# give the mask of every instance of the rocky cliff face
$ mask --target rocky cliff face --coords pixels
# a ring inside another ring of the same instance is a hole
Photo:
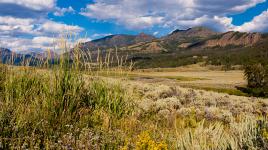
[[[251,46],[255,44],[260,41],[262,37],[261,34],[257,33],[248,33],[232,32],[229,32],[222,34],[217,37],[214,39],[206,40],[202,46],[203,47],[213,47],[217,46],[224,47],[229,45],[242,46]]]

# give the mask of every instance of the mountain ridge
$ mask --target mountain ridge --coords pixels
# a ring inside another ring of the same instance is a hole
[[[197,61],[191,58],[197,55],[206,56],[211,54],[210,59],[217,56],[211,55],[219,51],[225,51],[227,52],[221,55],[228,55],[227,51],[234,51],[234,55],[242,54],[244,49],[251,53],[257,49],[261,49],[263,51],[268,50],[268,45],[264,43],[268,41],[268,34],[260,33],[251,33],[231,31],[223,33],[216,32],[208,28],[202,27],[196,27],[183,30],[177,29],[165,36],[157,38],[151,35],[141,33],[137,35],[117,34],[108,36],[76,45],[83,51],[91,51],[89,55],[92,55],[93,60],[98,57],[99,49],[103,58],[109,50],[109,53],[111,50],[111,55],[116,54],[120,56],[128,56],[129,60],[142,61],[143,58],[146,58],[142,64],[151,63],[147,61],[156,61],[161,62],[161,66],[174,66],[165,62],[169,61],[173,61],[172,63],[186,60],[192,63]],[[20,58],[23,56],[32,57],[35,59],[42,59],[45,55],[35,54],[28,54],[26,55],[18,54],[17,62],[20,62]],[[0,51],[1,58],[11,58],[12,52],[2,48]],[[73,56],[74,49],[71,50],[67,56]],[[3,57],[3,54],[10,54],[8,56]],[[186,63],[178,63],[185,65]],[[152,67],[158,67],[157,65]]]
[[[156,38],[155,37],[151,35],[148,35],[144,33],[139,33],[141,34],[135,35],[119,34],[111,35],[98,39],[86,42],[81,44],[81,47],[85,49],[85,48],[88,49],[95,50],[99,48],[103,48],[120,47],[135,44],[141,42],[147,41],[151,41]]]
[[[146,34],[142,33],[137,35],[133,35],[121,34],[111,35],[98,39],[87,42],[81,44],[80,48],[84,50],[108,49],[116,47],[120,49],[149,52],[161,52],[172,51],[181,49],[194,48],[206,48],[219,46],[220,47],[225,47],[229,45],[242,46],[251,46],[259,42],[262,38],[262,33],[251,33],[232,31],[225,32],[223,33],[217,32],[205,27],[200,26],[198,27],[189,28],[184,30],[177,29],[173,31],[168,35],[157,38],[151,35]]]

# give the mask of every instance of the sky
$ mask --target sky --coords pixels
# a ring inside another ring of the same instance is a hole
[[[70,46],[74,45],[75,42],[83,42],[113,34],[138,34],[142,32],[159,37],[163,36],[176,29],[185,29],[197,26],[204,26],[219,32],[233,31],[248,32],[268,32],[268,1],[264,0],[171,0],[0,0],[0,47],[8,48],[14,51],[41,51],[51,49],[57,49],[60,47],[57,43],[65,35],[71,35]]]

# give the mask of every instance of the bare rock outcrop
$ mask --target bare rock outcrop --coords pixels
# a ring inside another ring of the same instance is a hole
[[[261,34],[257,33],[250,33],[232,32],[227,32],[214,39],[208,40],[204,43],[203,47],[212,47],[219,46],[224,47],[229,45],[242,46],[251,46],[255,44],[261,40]]]

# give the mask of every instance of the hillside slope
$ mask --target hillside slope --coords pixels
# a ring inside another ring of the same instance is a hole
[[[196,47],[201,48],[199,47],[205,48],[218,46],[219,47],[225,47],[229,45],[238,46],[246,46],[244,47],[252,46],[262,40],[262,35],[259,33],[250,33],[236,32],[230,31],[232,32],[228,32],[211,37],[210,38],[203,41],[200,41],[191,45],[190,47]]]
[[[108,48],[121,47],[130,45],[135,44],[141,42],[146,42],[151,41],[156,38],[155,37],[142,33],[141,34],[135,35],[127,35],[123,34],[106,36],[106,37],[87,42],[82,44],[82,48],[84,49],[95,50],[99,48]]]

